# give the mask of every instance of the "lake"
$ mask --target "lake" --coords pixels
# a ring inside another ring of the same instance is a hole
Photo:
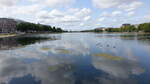
[[[64,33],[60,34],[33,34],[18,36],[14,37],[0,38],[0,84],[150,84],[150,34],[124,33],[116,33],[118,34],[112,33]]]

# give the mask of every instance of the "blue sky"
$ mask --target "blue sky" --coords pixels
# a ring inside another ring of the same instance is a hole
[[[149,12],[150,6],[150,0],[0,0],[0,17],[6,17],[19,19],[27,21],[36,23],[40,23],[59,27],[69,30],[78,30],[91,29],[99,27],[118,27],[122,25],[120,24],[126,23],[137,24],[146,22],[150,22],[150,10]]]

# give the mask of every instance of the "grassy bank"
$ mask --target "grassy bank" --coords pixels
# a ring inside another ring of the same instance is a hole
[[[17,34],[13,33],[15,34],[0,34],[0,38],[10,37],[17,36]]]

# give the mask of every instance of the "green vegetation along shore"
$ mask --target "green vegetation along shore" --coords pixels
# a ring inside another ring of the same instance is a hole
[[[48,25],[37,24],[24,22],[17,25],[17,31],[22,32],[28,33],[37,32],[42,32],[40,33],[47,32],[61,32],[59,33],[64,32],[66,32],[60,28],[53,27]]]
[[[14,33],[15,34],[0,34],[0,38],[9,37],[13,37],[18,35]]]
[[[18,35],[22,34],[33,33],[58,33],[67,32],[62,29],[54,26],[53,26],[41,24],[37,24],[29,22],[28,22],[21,20],[14,19],[10,18],[0,18],[0,37],[4,37],[15,36],[14,34]]]
[[[90,30],[85,30],[80,32],[150,32],[150,23],[141,23],[143,24],[139,24],[138,26],[128,24],[124,25],[123,25],[119,28],[102,28]]]

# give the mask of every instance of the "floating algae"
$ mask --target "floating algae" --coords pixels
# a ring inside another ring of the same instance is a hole
[[[136,75],[139,75],[145,72],[145,70],[144,69],[140,67],[135,67],[137,68],[132,69],[132,73]]]
[[[0,34],[0,38],[8,37],[12,37],[18,35],[16,34]]]
[[[48,69],[50,71],[58,71],[56,70],[61,69],[65,68],[65,65],[64,64],[56,64],[58,65],[49,66]]]
[[[94,54],[93,56],[98,56],[108,59],[114,60],[118,61],[124,59],[122,58],[117,56],[113,56],[108,54],[102,53],[98,54]]]
[[[50,49],[48,48],[41,48],[41,50],[48,51]]]
[[[60,67],[56,66],[49,66],[48,69],[50,71],[55,71]]]
[[[59,53],[66,54],[72,53],[68,50],[64,49],[57,49]]]

